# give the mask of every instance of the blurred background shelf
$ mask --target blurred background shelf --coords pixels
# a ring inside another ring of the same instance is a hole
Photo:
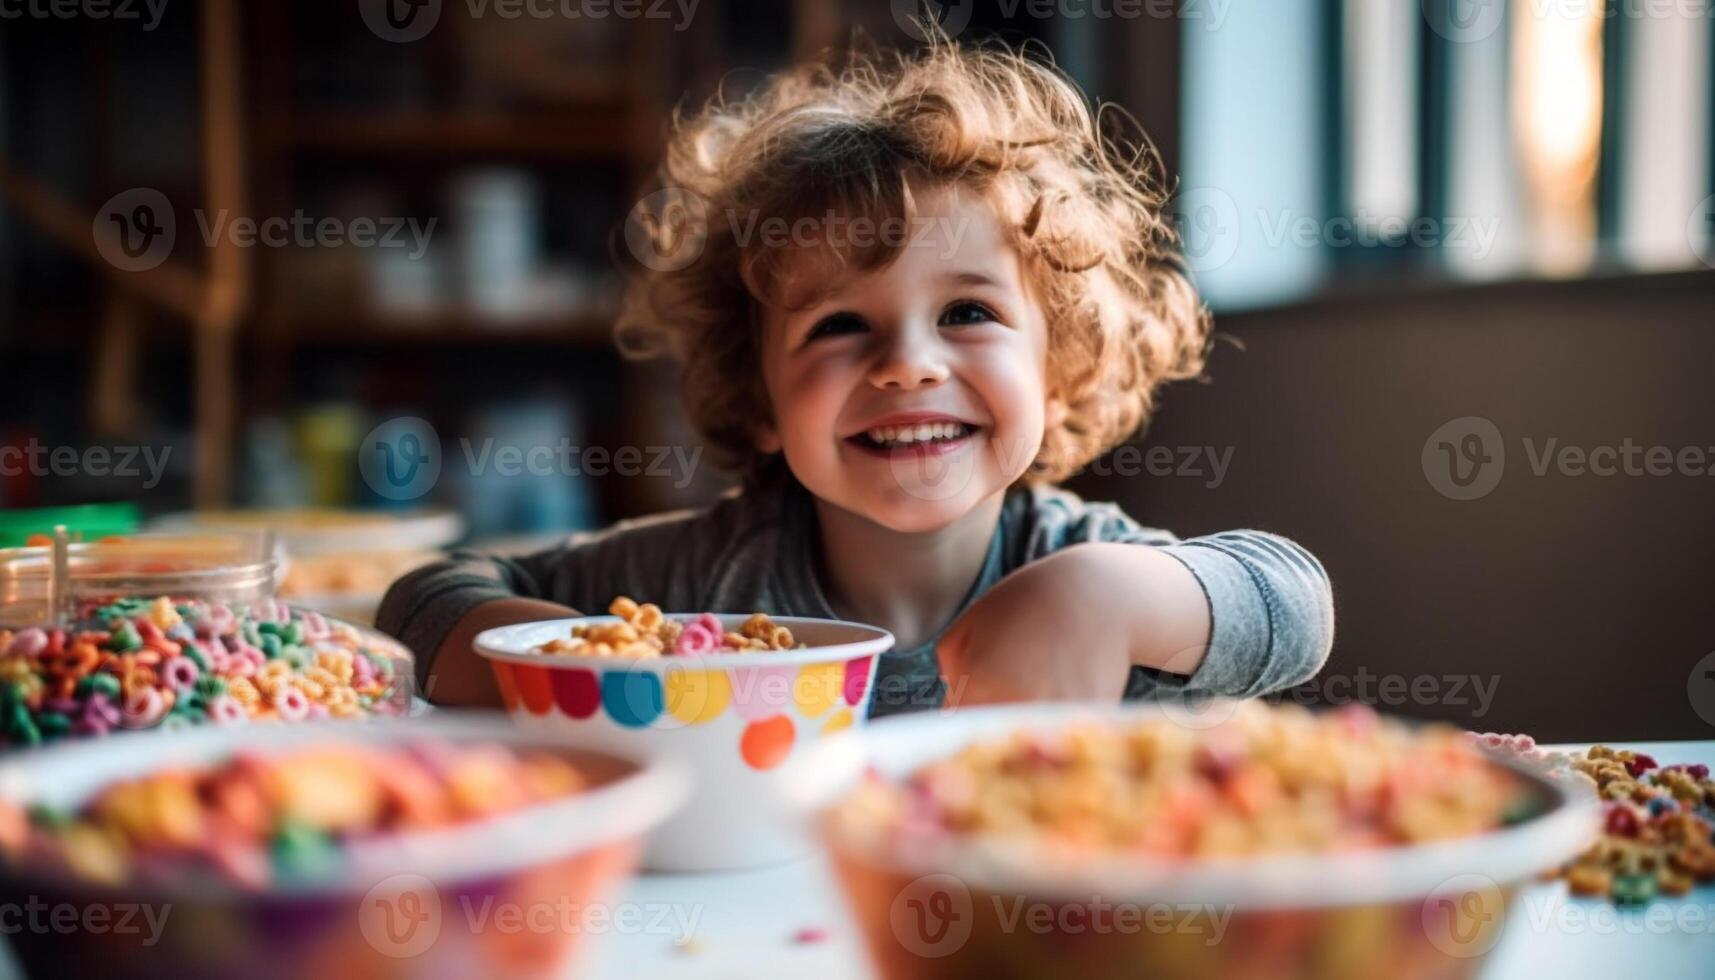
[[[609,104],[553,116],[500,118],[469,112],[388,114],[363,112],[314,114],[295,118],[279,139],[285,146],[305,154],[371,156],[514,158],[540,162],[629,160],[644,152],[654,133],[641,133],[627,106],[617,98]]]

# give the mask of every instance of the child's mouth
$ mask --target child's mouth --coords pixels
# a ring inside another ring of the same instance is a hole
[[[886,456],[903,455],[937,455],[955,450],[965,445],[980,429],[976,426],[954,420],[910,425],[880,426],[849,437],[847,442],[869,453]]]

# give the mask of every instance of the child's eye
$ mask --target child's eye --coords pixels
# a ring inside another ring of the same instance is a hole
[[[836,313],[823,318],[812,327],[806,336],[806,340],[813,340],[828,336],[835,336],[859,332],[867,329],[864,320],[852,313]]]
[[[987,307],[974,301],[962,301],[952,305],[942,314],[941,323],[945,326],[967,326],[998,321],[998,317]]]

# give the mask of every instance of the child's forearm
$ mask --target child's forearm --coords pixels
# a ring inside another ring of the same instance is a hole
[[[473,641],[484,630],[508,625],[581,615],[568,606],[530,598],[506,598],[493,600],[474,607],[455,624],[435,652],[424,683],[423,698],[440,707],[500,707],[501,698],[489,663],[474,652]]]
[[[1188,676],[1195,672],[1207,652],[1211,634],[1211,614],[1207,597],[1196,577],[1183,563],[1156,548],[1124,543],[1092,543],[1075,547],[1096,565],[1102,588],[1094,598],[1099,607],[1128,638],[1132,665]]]

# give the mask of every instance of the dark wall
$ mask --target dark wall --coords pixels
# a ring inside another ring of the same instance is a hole
[[[1232,448],[1230,467],[1216,488],[1206,461],[1201,475],[1086,476],[1075,485],[1084,493],[1116,498],[1139,517],[1186,535],[1248,525],[1297,538],[1324,560],[1334,583],[1338,625],[1334,654],[1321,679],[1306,690],[1333,702],[1359,695],[1399,713],[1447,719],[1478,730],[1525,731],[1545,740],[1715,737],[1715,678],[1693,668],[1715,648],[1715,379],[1715,272],[1680,275],[1464,288],[1385,298],[1355,298],[1216,320],[1245,347],[1220,346],[1209,364],[1210,383],[1167,389],[1145,446]],[[1493,421],[1505,449],[1500,481],[1485,496],[1457,501],[1439,492],[1425,475],[1424,442],[1445,422],[1468,415]],[[1698,447],[1702,475],[1569,475],[1553,465],[1538,476],[1529,449],[1541,454],[1551,438],[1563,445]],[[1469,676],[1494,692],[1485,711]]]

